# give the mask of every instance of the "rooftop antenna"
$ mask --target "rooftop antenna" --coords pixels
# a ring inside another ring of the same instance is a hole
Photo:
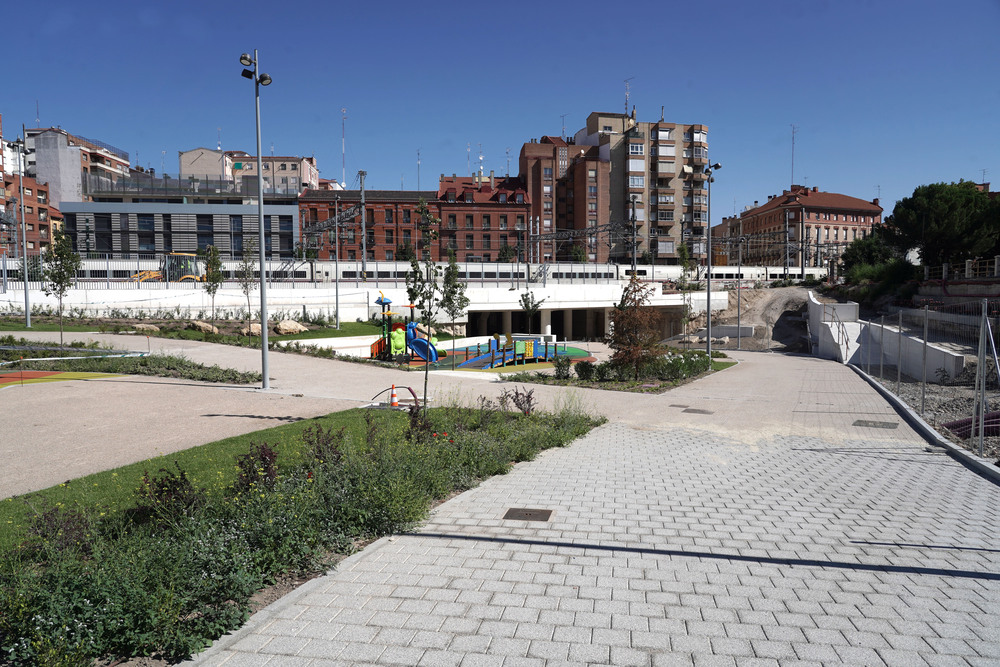
[[[274,155],[274,144],[272,141],[271,146],[271,156],[273,159]]]
[[[791,181],[790,185],[794,185],[794,163],[795,141],[795,136],[798,129],[796,125],[792,124],[791,126],[791,135],[792,139],[791,148]]]
[[[565,119],[568,114],[561,114],[562,124],[562,133],[561,137],[565,142],[566,136],[566,134]]]
[[[630,90],[630,82],[636,77],[629,77],[624,80],[625,86],[625,115],[627,116],[629,112]]]
[[[510,147],[506,148],[506,176],[509,177],[510,152]]]
[[[483,159],[482,144],[480,143],[478,144],[479,152],[479,172],[480,182],[482,181],[483,173]]]
[[[346,113],[346,107],[341,107],[342,119],[342,179],[343,187],[346,187],[346,145],[345,141]]]
[[[417,152],[417,190],[420,191],[420,171],[421,161],[420,154],[420,150],[418,147]]]
[[[471,143],[467,141],[467,175],[471,177]]]
[[[222,148],[221,135],[221,127],[217,127],[218,137],[218,149],[221,153]]]
[[[165,150],[161,150],[161,176],[162,176],[165,166],[165,156],[166,152]]]
[[[984,168],[985,169],[981,169],[982,176],[982,180],[981,183],[985,184],[986,182],[986,175],[988,170]]]
[[[40,120],[39,107],[38,100],[36,100],[36,127],[40,127]]]
[[[661,113],[660,122],[664,122],[664,110],[665,106],[663,105],[661,105]]]

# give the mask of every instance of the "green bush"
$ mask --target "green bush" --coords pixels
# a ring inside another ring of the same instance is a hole
[[[583,360],[576,363],[574,367],[577,376],[581,381],[588,382],[594,378],[595,372],[595,365],[592,361]]]
[[[570,356],[560,355],[553,358],[553,363],[555,371],[554,374],[556,379],[567,380],[570,378],[571,361]]]

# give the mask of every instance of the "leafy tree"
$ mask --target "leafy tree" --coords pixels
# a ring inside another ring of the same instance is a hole
[[[445,269],[442,283],[440,307],[449,316],[449,320],[452,327],[452,369],[455,365],[455,346],[454,325],[458,318],[464,314],[471,300],[465,295],[467,285],[459,280],[459,271],[455,256],[451,252],[448,265]]]
[[[497,262],[502,263],[515,261],[516,256],[516,252],[513,246],[507,245],[501,245],[497,257]]]
[[[224,280],[221,257],[217,247],[213,245],[209,245],[205,250],[205,258],[206,268],[204,277],[203,288],[210,297],[212,305],[212,321],[213,327],[215,322],[215,297]]]
[[[409,261],[415,258],[416,254],[413,247],[410,243],[400,244],[396,245],[396,257],[397,261]]]
[[[634,275],[624,290],[620,301],[615,307],[611,315],[612,331],[605,341],[614,352],[611,360],[614,365],[622,367],[630,367],[633,371],[634,379],[638,382],[641,368],[649,362],[664,352],[659,342],[659,313],[648,305],[652,289],[643,285]]]
[[[571,261],[577,263],[586,263],[588,260],[588,255],[585,246],[581,244],[574,244],[571,248],[570,255]]]
[[[961,262],[967,259],[992,255],[996,251],[1000,237],[1000,204],[991,202],[987,194],[976,189],[974,183],[962,181],[958,183],[936,183],[917,187],[911,196],[897,202],[891,215],[885,219],[885,225],[895,246],[904,254],[910,250],[918,249],[923,265]]]
[[[70,238],[64,234],[60,228],[54,228],[52,243],[44,256],[44,263],[42,273],[44,293],[49,296],[56,296],[58,300],[58,310],[60,330],[60,346],[63,346],[63,300],[82,264],[81,258],[73,249],[72,242]]]
[[[420,312],[429,337],[436,310],[440,307],[441,289],[438,284],[440,270],[430,258],[429,251],[422,267],[415,255],[410,261],[411,268],[406,277],[406,291],[411,304],[415,305]],[[428,245],[438,238],[440,219],[432,215],[424,199],[420,199],[416,212],[418,217],[418,229],[427,240]],[[424,387],[424,417],[426,417],[429,376],[429,357],[425,364]],[[431,249],[425,246],[426,251]]]
[[[252,311],[251,296],[258,285],[259,280],[256,274],[257,259],[257,238],[252,237],[245,237],[243,253],[237,267],[236,277],[242,291],[246,297],[248,302],[247,319],[247,326],[248,334],[250,336]]]
[[[524,312],[527,319],[528,332],[529,336],[532,332],[532,323],[535,316],[539,311],[541,306],[545,299],[538,300],[536,301],[532,291],[527,291],[520,296],[520,301],[521,307]]]
[[[686,243],[681,243],[677,249],[677,254],[679,262],[682,268],[681,286],[682,290],[687,285],[690,274],[694,269],[695,265],[694,260],[691,256],[690,250]]]
[[[869,265],[874,266],[883,264],[900,256],[899,251],[892,245],[892,241],[884,226],[879,225],[872,228],[870,233],[865,238],[858,238],[848,245],[843,254],[841,260],[844,276],[855,266]]]

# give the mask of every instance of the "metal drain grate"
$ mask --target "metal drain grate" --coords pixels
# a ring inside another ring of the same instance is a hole
[[[686,413],[701,414],[710,415],[715,413],[708,410],[693,408],[687,408],[682,411]]]
[[[549,520],[553,510],[522,508],[509,508],[502,519],[507,520],[540,521],[544,522]]]
[[[898,425],[898,422],[887,422],[867,420],[856,420],[853,424],[853,426],[886,429],[896,429]]]

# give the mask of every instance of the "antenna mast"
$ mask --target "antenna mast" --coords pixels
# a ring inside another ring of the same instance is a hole
[[[483,172],[483,159],[482,144],[480,143],[478,144],[479,152],[479,173],[480,183],[482,182]]]
[[[471,177],[471,143],[467,141],[467,175]]]
[[[420,171],[421,161],[420,154],[420,150],[418,147],[417,152],[417,190],[420,191]]]
[[[506,176],[509,177],[509,173],[510,153],[510,147],[506,148]]]
[[[794,164],[795,142],[795,136],[797,132],[797,126],[793,124],[789,127],[791,127],[791,135],[792,139],[791,148],[791,181],[790,185],[794,185]]]
[[[346,107],[341,107],[342,119],[342,187],[346,187],[346,143],[345,139],[346,135]]]
[[[568,114],[561,114],[562,124],[562,133],[561,137],[565,142],[566,136],[566,134],[565,119]]]
[[[629,112],[630,90],[630,82],[636,77],[629,77],[624,80],[625,86],[625,115],[628,116]]]

